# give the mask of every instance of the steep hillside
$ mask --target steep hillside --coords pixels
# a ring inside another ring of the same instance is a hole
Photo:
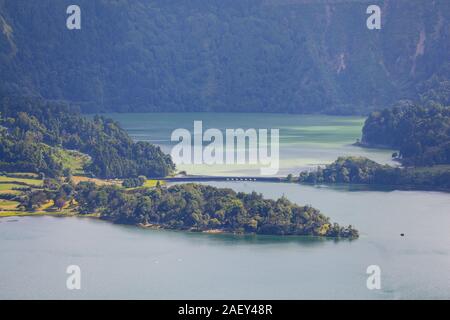
[[[386,106],[399,99],[418,99],[423,96],[446,104],[449,98],[450,76],[450,0],[347,1],[269,0],[193,0],[189,1],[173,0],[78,0],[82,15],[82,29],[69,31],[66,27],[66,8],[73,2],[68,0],[0,0],[0,92],[7,93],[39,95],[47,99],[63,100],[78,103],[84,111],[227,111],[366,113],[372,109]],[[376,3],[382,8],[382,30],[368,30],[366,26],[366,6]]]
[[[32,98],[5,98],[0,100],[0,171],[13,172],[24,172],[43,173],[50,176],[72,175],[81,165],[84,172],[103,178],[125,178],[143,175],[150,177],[158,177],[165,176],[173,171],[175,167],[169,155],[164,154],[158,147],[146,142],[133,142],[126,132],[114,121],[97,116],[93,119],[87,119],[66,105]],[[70,155],[75,151],[68,150],[77,150],[89,156],[89,161],[79,161]]]

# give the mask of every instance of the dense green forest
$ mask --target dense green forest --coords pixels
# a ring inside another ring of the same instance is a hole
[[[85,163],[84,170],[98,177],[107,178],[137,177],[141,175],[149,177],[158,177],[165,176],[173,171],[175,167],[171,160],[170,156],[166,155],[157,147],[146,142],[133,142],[124,130],[112,120],[97,116],[92,120],[84,117],[66,105],[32,98],[5,98],[0,98],[0,170],[12,172],[29,172],[42,173],[52,176],[67,175],[63,162],[67,156],[66,150],[77,150],[88,155],[91,159]]]
[[[235,192],[230,189],[221,189],[209,186],[196,184],[184,184],[165,188],[158,186],[154,188],[141,188],[130,192],[123,188],[116,186],[105,186],[99,187],[90,182],[82,182],[76,186],[66,183],[51,190],[44,191],[40,190],[30,192],[20,200],[22,204],[28,211],[52,199],[56,206],[63,207],[65,203],[76,201],[77,205],[77,211],[81,214],[90,214],[97,213],[103,219],[122,224],[142,225],[153,225],[165,228],[196,231],[217,230],[227,232],[290,235],[305,235],[354,238],[358,238],[358,231],[350,226],[342,227],[335,223],[331,223],[328,218],[315,209],[309,206],[299,206],[292,203],[284,197],[275,201],[264,199],[261,194],[254,193],[248,194]]]
[[[400,99],[427,100],[448,104],[450,88],[450,0],[425,1],[421,0],[370,1],[382,8],[382,30],[369,30],[366,26],[368,1],[216,0],[114,0],[80,0],[75,3],[81,7],[82,29],[69,31],[66,27],[66,9],[72,0],[0,0],[0,91],[6,94],[35,95],[52,100],[62,100],[77,104],[86,112],[110,111],[228,111],[363,114],[386,106]]]
[[[404,166],[417,166],[441,164],[450,164],[450,107],[446,107],[439,104],[431,103],[423,104],[415,104],[408,102],[401,102],[392,108],[371,113],[364,125],[361,143],[366,146],[384,146],[400,150],[397,156]]]
[[[312,172],[301,172],[298,178],[298,182],[315,184],[328,183],[348,183],[391,186],[400,189],[446,190],[444,191],[450,191],[450,166],[420,167],[392,167],[388,165],[381,165],[369,159],[362,157],[341,157],[331,164]]]

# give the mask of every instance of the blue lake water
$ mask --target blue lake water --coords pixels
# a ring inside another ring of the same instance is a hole
[[[283,195],[296,203],[313,205],[339,224],[352,224],[361,232],[360,238],[354,241],[299,237],[217,235],[142,229],[130,226],[122,226],[87,218],[25,217],[0,219],[0,299],[23,298],[27,299],[44,298],[79,299],[83,298],[190,299],[202,298],[207,299],[381,299],[450,299],[450,194],[440,192],[367,190],[357,187],[318,187],[287,184],[252,182],[225,182],[210,184],[246,192],[257,191],[269,198],[277,198]],[[263,118],[273,117],[273,123],[281,127],[282,141],[286,141],[283,154],[290,154],[283,161],[283,172],[294,172],[302,168],[332,161],[339,155],[360,154],[385,163],[390,161],[390,151],[361,149],[350,145],[359,135],[363,121],[359,118],[279,115],[267,115],[252,120],[255,127],[267,126],[270,121]],[[160,143],[163,149],[170,150],[170,132],[175,128],[192,126],[192,122],[205,114],[173,115],[159,114],[137,115],[113,115],[136,138]],[[204,120],[210,127],[233,128],[246,125],[241,115],[208,115]],[[82,289],[71,291],[66,289],[67,265],[80,265]],[[369,290],[366,285],[368,265],[378,265],[381,269],[381,290]],[[221,168],[196,168],[196,173],[222,174]],[[251,168],[229,169],[228,174],[247,173]],[[302,142],[287,136],[304,135]]]

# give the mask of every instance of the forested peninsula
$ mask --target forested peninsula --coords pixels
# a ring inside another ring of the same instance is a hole
[[[160,148],[145,142],[133,142],[126,132],[114,121],[98,116],[88,119],[68,105],[35,98],[3,98],[0,102],[0,216],[38,215],[43,214],[91,216],[118,223],[189,231],[247,233],[282,235],[303,235],[345,238],[358,238],[358,231],[351,226],[341,227],[312,207],[293,204],[284,197],[277,200],[269,200],[256,193],[247,194],[196,184],[177,185],[168,187],[157,177],[164,177],[174,172],[175,167],[169,155],[164,154]]]
[[[250,233],[280,235],[303,235],[345,238],[358,238],[358,231],[351,226],[343,227],[333,223],[316,209],[310,206],[300,206],[293,203],[283,197],[277,200],[264,199],[261,194],[254,193],[237,193],[230,189],[223,189],[197,184],[185,184],[172,186],[168,188],[158,185],[153,188],[142,188],[129,190],[116,186],[97,186],[91,182],[81,182],[76,186],[66,183],[52,189],[34,191],[21,198],[21,205],[28,210],[32,210],[49,201],[58,204],[66,203],[71,208],[77,211],[79,215],[93,215],[115,223],[137,225],[149,227],[206,232]]]
[[[290,178],[300,183],[319,184],[363,184],[376,186],[391,187],[395,189],[410,190],[437,190],[450,192],[450,166],[418,167],[394,167],[387,165],[382,165],[363,157],[340,157],[333,163],[324,167],[320,167],[316,170],[311,172],[304,171],[296,178]]]
[[[408,101],[401,101],[391,108],[387,108],[380,111],[371,113],[365,122],[361,142],[361,146],[372,147],[386,147],[399,150],[393,156],[397,159],[405,166],[419,166],[450,165],[450,107],[435,103],[415,103]]]
[[[162,152],[159,147],[146,142],[133,142],[126,132],[113,120],[98,116],[91,120],[82,115],[75,109],[64,103],[47,101],[41,98],[25,97],[3,97],[0,101],[0,171],[42,173],[51,177],[73,174],[70,170],[73,157],[68,150],[81,152],[87,156],[81,168],[85,174],[101,178],[119,178],[136,177],[141,174],[150,177],[162,177],[171,173],[176,168],[170,157]]]
[[[435,103],[431,101],[425,104],[406,101],[400,101],[394,107],[371,113],[364,124],[361,141],[355,144],[364,147],[382,147],[397,150],[391,156],[402,165],[397,167],[379,164],[369,159],[361,157],[340,157],[334,162],[311,172],[304,171],[297,177],[290,176],[289,180],[305,183],[319,184],[324,183],[332,184],[336,183],[365,184],[371,185],[390,186],[396,189],[410,189],[450,191],[450,107]]]

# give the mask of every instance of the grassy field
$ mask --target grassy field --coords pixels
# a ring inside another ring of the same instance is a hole
[[[30,173],[13,173],[9,175],[16,177],[0,176],[0,195],[8,195],[19,196],[23,194],[23,191],[15,189],[27,189],[35,187],[42,187],[43,181],[39,179],[37,175]],[[17,209],[19,202],[10,200],[0,199],[0,216],[11,216],[21,214],[24,212]],[[36,179],[25,178],[26,177],[36,177]],[[23,183],[28,184],[23,186]],[[24,178],[20,178],[22,175]]]
[[[83,175],[84,173],[83,167],[90,161],[90,157],[87,155],[77,151],[58,148],[56,150],[57,160],[62,162],[64,168],[70,169],[73,175]]]
[[[12,183],[0,183],[0,191],[6,191],[13,190],[15,188],[27,188],[26,186]]]
[[[120,186],[122,182],[122,180],[113,180],[115,179],[109,180],[99,179],[95,178],[91,178],[83,176],[74,176],[73,175],[72,180],[75,184],[77,184],[81,182],[94,182],[96,185],[100,186],[105,185],[118,185]]]
[[[0,190],[0,195],[15,195],[13,196],[21,195],[22,193],[22,191],[16,190],[11,190],[7,189],[9,190]]]
[[[18,207],[20,203],[16,201],[0,199],[0,217],[29,216],[52,215],[58,216],[71,215],[78,215],[75,211],[73,202],[65,205],[61,211],[57,211],[53,201],[49,201],[43,205],[34,212],[30,212],[24,211]],[[43,181],[38,179],[29,179],[29,177],[34,176],[30,173],[25,173],[21,174],[11,174],[15,177],[0,176],[0,194],[7,194],[20,195],[24,192],[14,189],[35,188],[41,188],[43,185]],[[113,185],[122,186],[122,180],[118,179],[105,180],[76,175],[71,178],[75,184],[85,181],[93,182],[97,185]],[[159,182],[161,186],[167,183],[165,181],[153,179],[148,179],[141,188],[155,188]],[[66,161],[66,166],[69,162],[72,169],[78,170],[81,163],[73,160],[77,157],[69,157]],[[95,213],[89,216],[96,216],[99,215]],[[28,185],[17,184],[19,183],[24,183]],[[24,176],[24,178],[20,178],[20,176]]]
[[[38,216],[47,215],[60,216],[77,215],[77,212],[74,211],[73,208],[70,208],[68,203],[61,211],[54,209],[54,203],[52,200],[45,203],[39,208],[35,211],[31,212],[29,211],[25,211],[18,209],[19,202],[15,201],[0,199],[0,217],[28,216]]]
[[[19,204],[19,202],[15,201],[0,199],[0,207],[1,209],[6,211],[7,210],[15,210]]]
[[[43,181],[39,179],[35,179],[19,178],[14,177],[0,176],[0,186],[4,183],[16,183],[14,182],[24,183],[28,185],[36,187],[40,187],[43,185]]]
[[[47,215],[58,216],[62,216],[75,215],[75,213],[71,211],[57,211],[53,212],[43,211],[30,212],[20,211],[0,211],[0,217],[12,217],[33,216],[43,216]]]

